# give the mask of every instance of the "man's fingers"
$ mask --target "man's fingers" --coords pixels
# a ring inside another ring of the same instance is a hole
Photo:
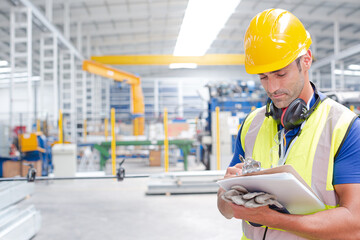
[[[226,174],[225,176],[227,177],[240,175],[242,171],[242,169],[235,167],[230,167],[228,168],[227,169]]]
[[[244,164],[245,163],[239,163],[233,166],[236,168],[242,169]]]

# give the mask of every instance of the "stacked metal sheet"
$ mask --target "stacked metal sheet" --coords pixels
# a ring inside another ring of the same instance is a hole
[[[30,239],[35,236],[40,229],[41,225],[41,217],[40,212],[36,210],[34,206],[29,206],[24,209],[20,209],[16,204],[20,201],[24,199],[28,196],[33,193],[34,189],[34,184],[25,182],[4,182],[0,184],[0,240],[26,240]]]
[[[34,192],[34,183],[20,182],[1,182],[0,185],[0,209],[3,209],[20,201]]]
[[[188,172],[178,172],[164,173],[156,175],[152,175],[149,179],[148,186],[147,195],[170,194],[185,194],[208,193],[216,193],[219,187],[216,181],[223,177],[226,171],[190,171]]]

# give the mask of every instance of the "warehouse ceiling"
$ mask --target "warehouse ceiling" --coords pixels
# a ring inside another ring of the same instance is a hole
[[[82,47],[79,51],[86,58],[95,55],[169,55],[173,54],[175,46],[187,5],[188,0],[69,0],[69,17],[65,20],[66,13],[65,1],[53,0],[52,22],[62,33],[64,29],[64,21],[70,21],[70,40],[77,49],[77,37],[81,35]],[[257,13],[268,8],[281,8],[291,11],[303,22],[313,39],[314,55],[317,60],[325,58],[334,54],[334,22],[339,23],[340,51],[360,44],[360,0],[242,0],[207,52],[207,54],[244,54],[243,43],[243,37],[246,29],[252,17]],[[10,8],[17,4],[22,5],[16,0],[0,0],[0,59],[9,60],[9,24]],[[166,66],[115,66],[118,68],[137,73],[144,77],[173,72]],[[34,28],[33,39],[33,46],[34,72],[38,71],[38,44],[40,33],[47,29]],[[46,0],[32,0],[31,2],[46,15]],[[355,55],[344,60],[345,69],[349,64],[360,64],[359,58]],[[211,68],[225,71],[242,67],[236,66],[220,66]],[[206,71],[209,67],[204,66],[199,68]],[[178,70],[175,74],[182,74]]]

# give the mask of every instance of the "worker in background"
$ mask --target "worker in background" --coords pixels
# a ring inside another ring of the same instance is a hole
[[[225,201],[221,197],[225,190],[220,188],[218,194],[218,207],[221,213],[227,218],[243,219],[243,239],[329,239],[360,239],[360,121],[355,114],[348,109],[332,100],[325,97],[309,80],[309,71],[312,64],[311,37],[302,24],[294,15],[287,11],[279,9],[270,9],[257,14],[252,20],[246,32],[244,42],[246,71],[250,74],[257,74],[269,98],[267,105],[250,113],[245,120],[238,134],[235,153],[229,167],[226,172],[225,178],[233,177],[242,173],[242,164],[239,159],[239,155],[260,161],[263,168],[269,168],[285,164],[292,165],[295,169],[315,192],[326,206],[326,210],[307,215],[294,215],[281,213],[266,206],[255,208],[247,208]],[[263,226],[254,227],[250,222]]]

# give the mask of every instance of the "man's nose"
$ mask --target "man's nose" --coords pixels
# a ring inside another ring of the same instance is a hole
[[[268,83],[268,91],[269,93],[273,93],[277,91],[278,90],[280,86],[279,81],[273,78],[269,78]]]

